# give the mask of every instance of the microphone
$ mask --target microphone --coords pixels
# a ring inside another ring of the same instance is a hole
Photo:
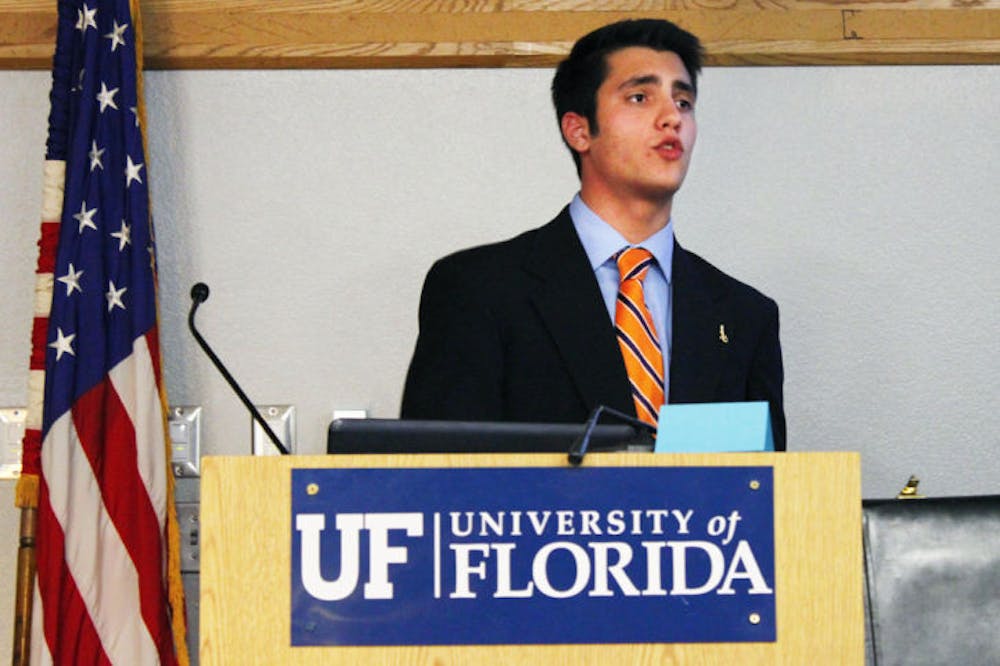
[[[637,435],[645,430],[654,438],[657,431],[655,427],[635,417],[626,414],[604,405],[599,405],[591,414],[587,421],[584,431],[572,445],[568,454],[568,460],[571,465],[578,466],[582,463],[588,449],[593,432],[602,416],[606,414],[622,422],[637,427]]]
[[[263,429],[273,444],[282,455],[288,455],[289,451],[282,443],[250,400],[196,328],[195,323],[195,315],[199,305],[207,300],[210,292],[206,284],[199,282],[192,286],[190,294],[193,302],[189,312],[188,321],[189,329],[201,348],[250,412],[253,418]]]

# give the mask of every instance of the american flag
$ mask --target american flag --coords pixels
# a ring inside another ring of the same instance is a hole
[[[45,171],[44,197],[29,385],[29,420],[24,446],[18,503],[30,504],[37,489],[37,576],[33,605],[31,663],[80,664],[183,664],[187,662],[172,483],[168,470],[165,406],[157,329],[156,270],[144,136],[138,0],[60,1]]]

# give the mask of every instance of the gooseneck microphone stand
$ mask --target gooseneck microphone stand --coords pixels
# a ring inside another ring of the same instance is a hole
[[[591,414],[586,423],[585,430],[573,444],[568,454],[568,462],[575,467],[581,464],[587,452],[593,432],[602,416],[607,415],[618,421],[631,425],[636,428],[637,435],[645,431],[651,437],[655,437],[656,431],[655,427],[635,417],[626,414],[604,405],[599,405]]]
[[[229,385],[250,412],[253,418],[263,429],[273,444],[282,455],[288,455],[289,451],[282,443],[255,406],[240,387],[236,381],[196,328],[195,323],[195,315],[199,305],[207,300],[210,292],[206,284],[200,282],[193,285],[191,291],[192,305],[189,312],[188,321],[189,328],[196,341],[225,379]]]

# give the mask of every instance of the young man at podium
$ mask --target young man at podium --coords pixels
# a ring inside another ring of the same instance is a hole
[[[783,376],[777,303],[677,244],[671,204],[686,175],[696,139],[697,80],[703,51],[697,37],[664,20],[623,20],[582,37],[556,71],[551,90],[563,140],[571,152],[581,183],[578,194],[550,223],[506,241],[461,251],[436,262],[425,279],[419,311],[419,335],[405,385],[401,417],[421,419],[583,423],[593,409],[602,404],[655,424],[662,403],[768,401],[776,451],[786,448],[782,394]]]

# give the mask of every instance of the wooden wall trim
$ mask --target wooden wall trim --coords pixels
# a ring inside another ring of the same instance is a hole
[[[826,0],[463,0],[145,0],[142,5],[147,69],[356,68],[548,66],[558,61],[577,37],[598,26],[625,17],[656,16],[673,20],[698,35],[708,48],[708,65],[774,65],[1000,63],[1000,0]],[[55,0],[0,0],[0,69],[49,69],[55,33]]]

